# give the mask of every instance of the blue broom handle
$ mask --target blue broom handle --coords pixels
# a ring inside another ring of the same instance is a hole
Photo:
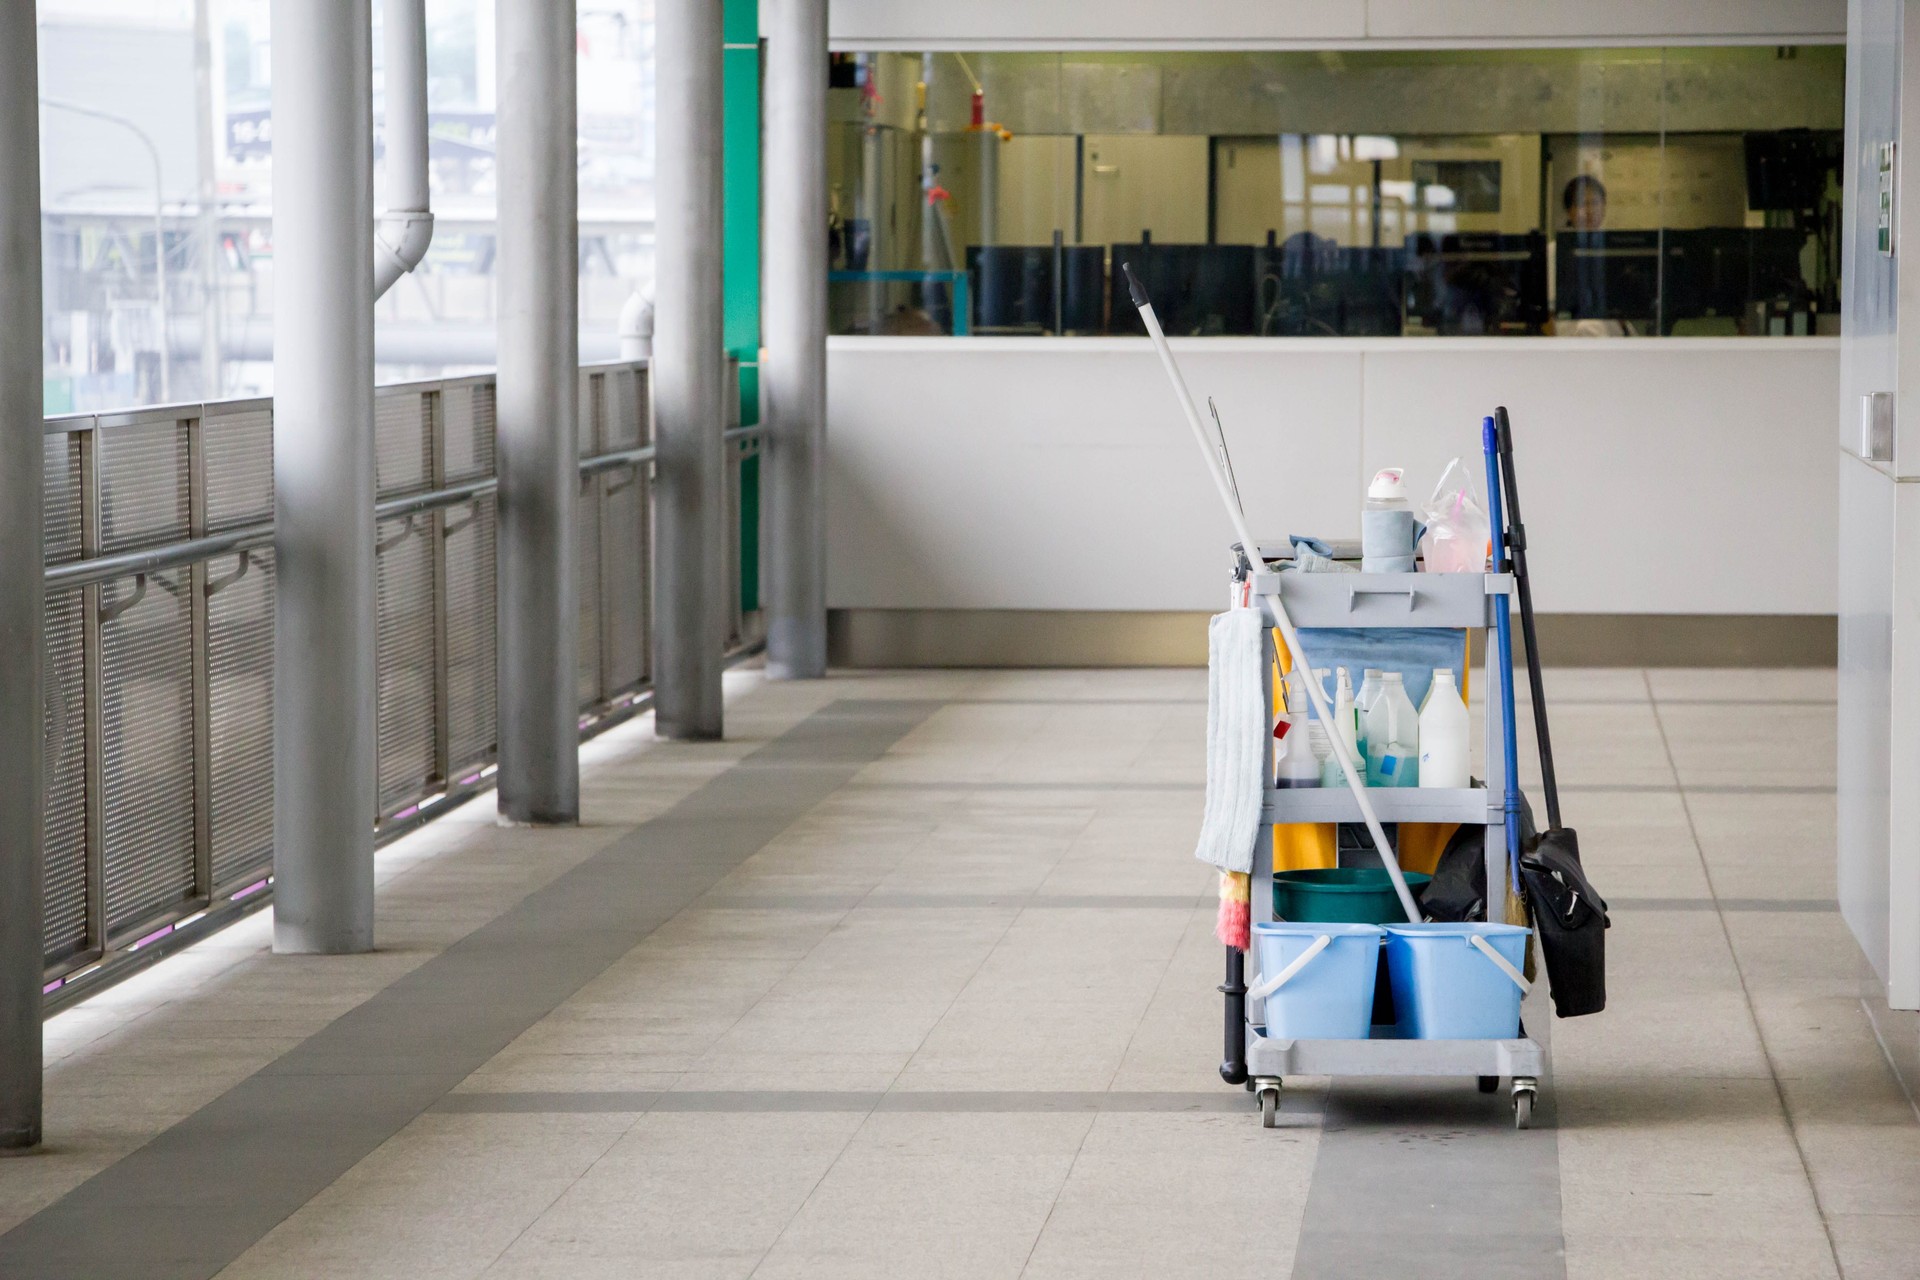
[[[1503,731],[1505,832],[1509,861],[1509,893],[1518,892],[1519,826],[1520,795],[1517,777],[1517,731],[1513,684],[1513,667],[1509,600],[1503,593],[1499,598],[1495,617],[1501,681]],[[1501,572],[1505,559],[1504,534],[1495,419],[1490,416],[1483,419],[1483,445],[1486,465],[1493,572]]]

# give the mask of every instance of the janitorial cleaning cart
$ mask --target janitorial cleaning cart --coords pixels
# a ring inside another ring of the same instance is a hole
[[[1259,1102],[1264,1124],[1273,1125],[1283,1081],[1288,1076],[1441,1076],[1510,1081],[1515,1124],[1524,1129],[1531,1121],[1542,1063],[1541,1046],[1520,1032],[1516,1015],[1508,1033],[1476,1038],[1411,1038],[1410,1020],[1458,1021],[1458,999],[1481,1001],[1467,1021],[1514,1007],[1525,990],[1523,929],[1503,954],[1501,940],[1467,926],[1406,926],[1396,901],[1391,915],[1314,900],[1313,885],[1341,880],[1280,882],[1296,908],[1294,938],[1274,939],[1264,927],[1276,921],[1273,826],[1362,824],[1361,805],[1347,786],[1287,790],[1266,786],[1248,876],[1253,975],[1228,973],[1228,1040],[1222,1073],[1248,1081]],[[1457,788],[1368,787],[1368,799],[1380,824],[1432,824],[1479,832],[1486,879],[1485,914],[1495,933],[1508,913],[1510,870],[1503,727],[1510,692],[1493,635],[1513,580],[1498,573],[1306,573],[1271,569],[1263,558],[1250,583],[1249,600],[1263,613],[1262,709],[1273,706],[1272,674],[1280,659],[1274,637],[1281,608],[1307,637],[1308,659],[1319,662],[1310,638],[1316,632],[1436,630],[1460,639],[1461,651],[1484,655],[1487,760],[1484,784]],[[1361,996],[1351,1002],[1381,1018],[1338,1037],[1292,1036],[1268,1007],[1317,992],[1292,993],[1340,942],[1329,931],[1370,922],[1333,918],[1354,913],[1382,920],[1387,936],[1370,929],[1353,940]],[[1387,860],[1370,850],[1340,852],[1341,868],[1379,877]],[[1381,976],[1392,982],[1412,978],[1438,988],[1395,992],[1393,999],[1375,998]],[[1408,948],[1407,966],[1379,962],[1383,946]],[[1318,944],[1321,948],[1276,988],[1288,965]],[[1234,987],[1244,984],[1244,1010],[1235,1010]],[[1473,996],[1464,997],[1449,984],[1472,984]],[[1263,775],[1273,777],[1271,752]],[[1439,951],[1431,960],[1414,952]]]
[[[1516,1126],[1532,1122],[1544,1054],[1521,1026],[1530,933],[1517,882],[1542,877],[1566,906],[1565,929],[1596,949],[1605,909],[1579,871],[1572,832],[1559,830],[1557,803],[1542,847],[1552,866],[1522,861],[1509,600],[1515,584],[1503,551],[1494,419],[1487,419],[1489,557],[1485,527],[1453,547],[1442,572],[1417,572],[1412,542],[1355,570],[1336,549],[1297,538],[1286,548],[1262,548],[1251,536],[1221,434],[1209,434],[1142,288],[1126,270],[1133,297],[1237,535],[1234,606],[1210,623],[1207,803],[1197,856],[1223,870],[1221,932],[1227,948],[1225,1079],[1249,1087],[1272,1128],[1286,1076],[1473,1077],[1489,1093],[1508,1080]],[[1468,765],[1466,709],[1453,701],[1454,734],[1445,783],[1407,787],[1397,727],[1388,736],[1394,748],[1364,759],[1342,727],[1354,721],[1344,687],[1337,719],[1320,673],[1337,662],[1406,669],[1380,672],[1403,707],[1405,678],[1467,679],[1470,653],[1484,662],[1485,759],[1477,782]],[[1431,862],[1434,833],[1446,834],[1445,861],[1474,888],[1469,906],[1450,914],[1424,910],[1394,844],[1424,835]],[[1333,837],[1308,868],[1275,868],[1283,832],[1353,833],[1355,841]],[[1391,482],[1363,514],[1363,534],[1411,517],[1397,497],[1399,475],[1382,473]],[[1307,705],[1327,735],[1323,777],[1302,757]],[[1285,667],[1297,704],[1278,726],[1275,672]],[[1298,734],[1277,777],[1274,732]],[[1422,637],[1441,637],[1442,661]]]

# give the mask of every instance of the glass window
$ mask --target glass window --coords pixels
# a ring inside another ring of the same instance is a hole
[[[876,334],[1140,333],[1118,269],[1124,262],[1145,280],[1167,332],[1188,335],[1357,336],[1484,335],[1626,336],[1835,334],[1838,330],[1838,186],[1844,107],[1844,49],[1813,47],[1267,53],[855,53],[835,55],[828,125],[834,236],[829,300],[833,332]]]
[[[272,392],[273,291],[270,0],[39,0],[47,411],[88,411]],[[427,6],[431,188],[437,223],[428,257],[376,304],[376,348],[382,382],[489,368],[495,363],[494,0],[435,0]],[[654,156],[651,0],[578,0],[578,52],[581,347],[585,359],[611,359],[617,352],[616,321],[629,292],[652,287]],[[375,4],[375,157],[381,153],[382,7]],[[380,207],[385,174],[375,159],[375,204]]]

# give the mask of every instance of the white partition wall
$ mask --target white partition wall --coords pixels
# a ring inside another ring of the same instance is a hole
[[[1831,615],[1835,609],[1836,459],[1828,432],[1840,364],[1837,340],[1217,339],[1175,343],[1195,394],[1215,399],[1226,427],[1239,482],[1257,536],[1357,537],[1364,478],[1383,465],[1405,465],[1419,497],[1458,453],[1478,465],[1480,417],[1502,402],[1513,412],[1541,609],[1549,613]],[[1219,608],[1220,586],[1193,566],[1222,565],[1229,534],[1145,339],[830,339],[829,602],[834,609],[1182,611]]]
[[[1843,0],[1489,0],[1199,0],[1173,6],[1162,0],[838,0],[831,6],[830,35],[836,48],[1031,47],[1045,43],[1086,46],[1108,43],[1173,45],[1183,47],[1379,42],[1486,41],[1515,42],[1676,39],[1699,35],[1769,42],[1840,36],[1846,30],[1846,5]]]

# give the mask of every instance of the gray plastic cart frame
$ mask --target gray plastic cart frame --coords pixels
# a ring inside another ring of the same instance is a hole
[[[1296,628],[1434,628],[1479,633],[1486,745],[1485,786],[1460,789],[1370,789],[1369,796],[1382,823],[1409,821],[1484,824],[1489,919],[1503,920],[1509,892],[1501,742],[1501,678],[1498,655],[1489,639],[1496,608],[1512,590],[1512,578],[1504,574],[1314,574],[1292,572],[1255,574],[1254,597],[1272,624],[1272,603],[1262,593],[1277,589]],[[1273,1126],[1282,1079],[1287,1075],[1511,1078],[1516,1125],[1528,1127],[1544,1058],[1540,1046],[1529,1038],[1490,1040],[1420,1040],[1389,1038],[1338,1040],[1282,1040],[1265,1036],[1264,1002],[1248,998],[1244,1048],[1250,1086],[1262,1104],[1263,1123]],[[1263,813],[1255,841],[1250,888],[1250,919],[1255,923],[1273,920],[1271,824],[1360,822],[1359,806],[1346,786],[1282,791],[1271,786],[1276,760],[1269,736]],[[1277,656],[1271,624],[1266,633],[1262,708],[1271,709]]]

